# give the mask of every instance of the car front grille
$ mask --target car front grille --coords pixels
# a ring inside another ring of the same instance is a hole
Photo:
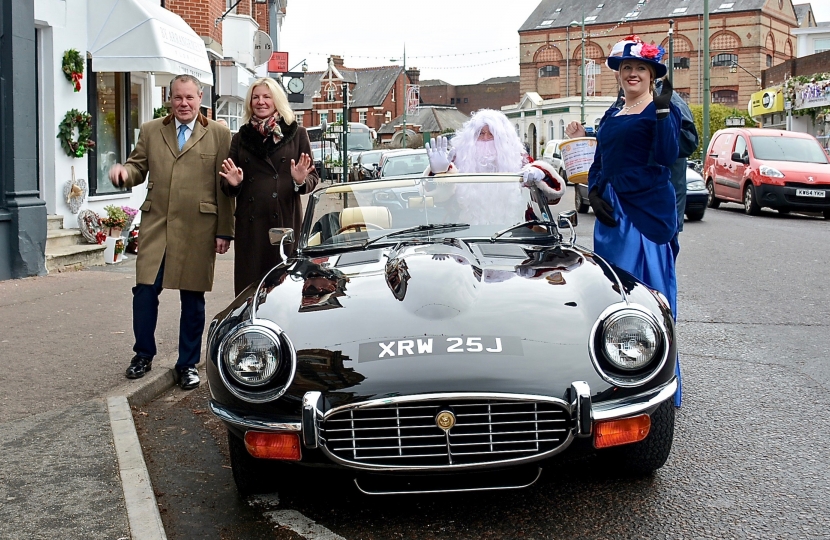
[[[540,401],[478,399],[474,400],[450,400],[443,402],[411,402],[342,410],[328,416],[320,423],[320,436],[325,449],[331,456],[346,462],[380,468],[434,467],[441,468],[490,464],[552,454],[564,448],[570,440],[573,424],[569,409],[564,403]],[[452,411],[457,421],[447,433],[436,425],[436,415],[443,411]]]

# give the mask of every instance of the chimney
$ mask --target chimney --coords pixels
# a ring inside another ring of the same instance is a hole
[[[417,68],[411,68],[406,70],[406,73],[409,79],[411,84],[415,85],[419,85],[420,70]]]
[[[339,69],[344,67],[344,62],[342,57],[338,55],[333,55],[329,58],[334,66]]]

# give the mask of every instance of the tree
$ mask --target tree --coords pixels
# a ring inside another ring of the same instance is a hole
[[[726,118],[735,117],[743,117],[745,122],[745,127],[756,127],[756,124],[749,115],[747,111],[742,111],[719,104],[710,104],[710,120],[709,125],[710,141],[715,132],[726,127]],[[702,159],[703,129],[703,105],[689,105],[694,118],[695,124],[700,140],[698,147],[689,159]]]

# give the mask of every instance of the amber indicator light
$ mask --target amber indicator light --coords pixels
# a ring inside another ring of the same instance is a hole
[[[246,448],[250,455],[256,458],[263,459],[270,459],[292,461],[297,461],[301,459],[300,441],[298,435],[294,433],[268,433],[249,431],[245,434],[244,440]]]
[[[633,417],[617,420],[597,422],[594,427],[594,447],[598,449],[605,448],[637,442],[645,439],[649,432],[651,423],[649,416],[645,414]]]

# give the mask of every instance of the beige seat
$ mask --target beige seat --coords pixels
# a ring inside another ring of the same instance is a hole
[[[363,229],[363,227],[358,228],[357,224],[366,224],[375,225],[376,228],[387,229],[391,228],[391,215],[388,209],[382,206],[370,206],[366,207],[352,207],[344,209],[341,213],[340,218],[340,225],[342,229],[351,225],[355,225],[354,229]]]

